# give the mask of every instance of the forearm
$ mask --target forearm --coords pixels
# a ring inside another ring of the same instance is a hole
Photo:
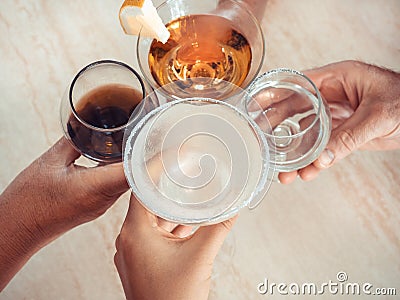
[[[10,195],[6,192],[0,196],[0,271],[0,291],[4,289],[7,284],[29,259],[31,256],[49,242],[39,233],[36,224],[33,224],[28,215],[28,209],[23,205],[23,201],[19,201],[18,199],[11,199]]]
[[[34,185],[41,185],[39,177],[34,180],[28,180],[28,168],[19,174],[0,196],[0,292],[14,276],[34,254],[61,234],[67,230],[61,217],[57,219],[51,208],[55,204],[47,201],[43,201],[43,196],[35,190]],[[39,190],[45,194],[45,187],[43,186]]]
[[[93,168],[75,167],[74,162],[79,156],[66,139],[62,138],[51,148],[16,177],[0,196],[0,292],[12,278],[34,254],[46,245],[69,230],[79,225],[93,220],[103,214],[128,188],[123,169],[121,164],[114,164]]]

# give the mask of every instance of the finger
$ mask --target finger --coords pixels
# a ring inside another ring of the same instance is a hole
[[[247,109],[250,113],[252,112],[256,112],[260,110],[264,111],[265,110],[274,103],[283,101],[289,98],[295,94],[292,90],[271,88],[269,89],[264,89],[252,96],[251,100],[247,105]]]
[[[120,263],[119,255],[120,257],[120,255],[118,251],[114,254],[114,263],[117,268],[118,271],[119,261]]]
[[[82,179],[90,186],[95,190],[97,190],[107,196],[113,197],[116,195],[120,195],[128,190],[129,187],[125,176],[122,163],[115,163],[92,168],[81,169],[81,173]]]
[[[120,249],[120,238],[121,240],[120,235],[118,235],[115,242],[115,247],[117,251]]]
[[[338,127],[344,123],[345,121],[346,120],[334,119],[332,117],[332,129],[334,129]]]
[[[329,108],[332,118],[332,127],[335,128],[342,124],[344,121],[351,117],[351,116],[354,112],[355,111],[348,102],[344,102],[332,101],[328,103]]]
[[[362,75],[365,74],[365,65],[354,61],[345,61],[331,64],[315,69],[305,71],[304,74],[312,80],[320,91],[322,95],[328,103],[333,102],[338,102],[349,103],[352,109],[356,109],[359,103],[357,88],[362,80]]]
[[[289,184],[293,182],[297,177],[298,173],[297,171],[293,171],[291,172],[282,172],[278,174],[278,178],[280,183],[285,184]]]
[[[275,89],[271,88],[264,91],[257,95],[255,99],[250,102],[249,106],[251,110],[250,113],[258,112],[265,111],[265,115],[268,119],[270,125],[274,128],[290,117],[300,114],[313,111],[312,103],[301,94],[285,89]],[[258,110],[256,107],[259,105]]]
[[[372,114],[360,107],[352,116],[341,125],[332,131],[330,139],[327,146],[318,159],[314,162],[314,166],[320,169],[324,169],[330,167],[336,162],[344,158],[367,142],[381,135],[378,124],[379,120]]]
[[[300,170],[299,171],[298,173],[300,177],[303,181],[310,181],[314,179],[319,175],[320,169],[319,169],[312,164]]]
[[[178,225],[178,224],[168,221],[159,217],[157,218],[158,222],[158,226],[163,229],[167,231],[168,232],[172,232]]]
[[[118,273],[120,273],[121,269],[120,270],[121,262],[121,252],[117,251],[114,255],[114,264],[117,269]]]
[[[47,159],[49,163],[54,164],[60,165],[67,166],[71,165],[76,159],[80,157],[80,154],[71,144],[65,137],[61,137],[44,155]]]
[[[193,235],[191,239],[188,242],[193,248],[200,252],[203,251],[210,259],[214,259],[223,243],[224,240],[232,228],[238,216],[235,217],[220,223],[212,225],[200,227]]]
[[[180,238],[183,238],[188,236],[192,233],[193,229],[193,227],[191,226],[181,225],[177,225],[171,233],[176,236]]]
[[[341,62],[339,63],[335,63],[329,64],[324,66],[303,71],[303,74],[313,81],[316,86],[320,89],[329,82],[331,83],[334,82],[340,82],[341,80],[339,79],[343,73],[343,63]],[[334,92],[336,93],[341,91],[339,90],[338,90]],[[333,81],[336,77],[337,81]]]

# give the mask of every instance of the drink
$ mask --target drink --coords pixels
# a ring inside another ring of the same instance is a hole
[[[120,84],[107,84],[96,88],[84,95],[75,105],[75,111],[80,120],[78,120],[74,114],[71,114],[68,120],[67,127],[68,133],[70,138],[77,148],[86,155],[94,159],[94,160],[112,162],[121,160],[124,128],[136,106],[139,104],[143,97],[142,92],[128,86]],[[117,129],[122,126],[121,130]]]
[[[149,62],[150,71],[154,79],[161,86],[175,81],[182,80],[187,81],[187,86],[181,86],[181,88],[191,87],[192,79],[202,77],[210,78],[211,79],[203,82],[207,85],[216,84],[221,80],[225,80],[239,86],[244,82],[251,67],[252,53],[250,46],[247,40],[240,32],[236,30],[233,22],[223,17],[215,15],[206,15],[199,14],[184,16],[170,22],[167,26],[171,34],[170,38],[166,44],[154,40],[151,45],[148,58]]]
[[[247,116],[234,107],[222,101],[204,98],[191,98],[178,100],[164,105],[146,115],[137,125],[126,132],[128,136],[125,147],[124,166],[129,184],[140,201],[151,211],[164,218],[178,223],[191,224],[207,222],[215,218],[227,218],[248,201],[264,195],[259,191],[264,188],[267,169],[268,154],[262,132],[250,123]]]

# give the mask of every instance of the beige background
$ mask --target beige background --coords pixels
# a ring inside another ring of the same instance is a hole
[[[358,152],[324,173],[315,181],[308,183],[297,182],[289,186],[274,184],[262,205],[252,212],[244,211],[239,219],[216,261],[210,299],[268,299],[257,293],[257,286],[265,277],[274,282],[294,283],[335,281],[338,271],[345,271],[349,278],[348,282],[368,282],[377,287],[395,287],[400,295],[400,151],[380,153]],[[72,76],[84,65],[95,60],[106,58],[122,60],[136,67],[134,39],[123,34],[118,23],[117,12],[122,1],[108,0],[53,1],[1,0],[0,5],[0,158],[0,191],[4,188],[17,174],[61,136],[58,111],[60,98]],[[358,59],[400,71],[400,0],[357,0],[272,0],[268,4],[262,26],[266,34],[267,52],[264,70],[279,67],[288,67],[301,70],[345,59]],[[127,208],[127,195],[100,219],[71,231],[35,255],[0,295],[0,299],[124,299],[123,293],[116,270],[113,264],[114,240],[119,230]],[[397,297],[368,297],[368,299],[394,299]],[[326,294],[321,299],[342,298]],[[269,299],[280,299],[288,296],[272,295]],[[295,299],[309,299],[298,295]]]

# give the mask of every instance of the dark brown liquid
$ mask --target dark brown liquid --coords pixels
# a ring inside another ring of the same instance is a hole
[[[75,106],[75,110],[81,120],[94,127],[101,129],[111,129],[120,127],[126,124],[135,108],[139,104],[143,97],[142,92],[127,86],[114,84],[110,84],[96,88],[82,97]],[[78,149],[87,156],[97,161],[110,162],[121,161],[122,153],[122,147],[124,128],[114,131],[103,131],[88,127],[81,122],[71,113],[67,126],[69,136]]]

